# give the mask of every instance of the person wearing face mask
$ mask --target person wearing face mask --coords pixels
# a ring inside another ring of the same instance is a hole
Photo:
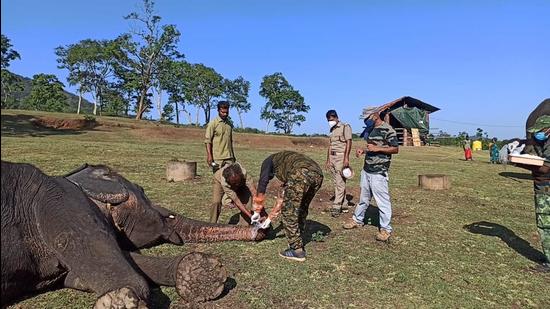
[[[537,166],[518,164],[516,166],[530,170],[532,174],[534,182],[534,192],[535,206],[536,222],[545,258],[537,269],[543,272],[550,272],[550,167],[546,164],[542,166]],[[550,99],[546,99],[531,113],[527,120],[526,127],[526,146],[524,149],[524,153],[538,156],[550,161],[550,142],[549,138],[550,132]]]
[[[327,153],[326,168],[328,170],[332,173],[334,188],[334,200],[330,212],[333,217],[338,217],[343,211],[347,211],[346,188],[346,179],[341,172],[344,168],[349,167],[349,156],[351,151],[352,141],[352,130],[350,125],[339,121],[338,115],[335,110],[330,110],[325,114],[330,128],[329,141],[329,145]]]
[[[392,154],[396,154],[399,152],[397,135],[395,131],[388,123],[384,122],[377,108],[367,108],[364,113],[365,117],[370,120],[367,125],[368,127],[372,120],[373,127],[367,133],[367,147],[357,149],[356,156],[365,155],[364,166],[361,172],[361,187],[360,200],[355,209],[354,214],[350,220],[344,224],[344,229],[350,229],[362,226],[364,225],[365,214],[370,202],[371,196],[375,199],[379,210],[380,226],[378,234],[376,236],[376,240],[381,241],[387,241],[390,237],[393,230],[391,225],[392,207],[390,199],[388,181],[389,180],[388,173],[391,161]]]

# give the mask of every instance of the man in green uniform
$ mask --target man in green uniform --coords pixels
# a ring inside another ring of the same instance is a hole
[[[232,132],[233,127],[229,117],[229,103],[225,101],[220,101],[217,106],[218,112],[218,117],[209,122],[206,128],[205,141],[208,165],[212,167],[213,173],[228,164],[236,162],[233,149]],[[210,212],[210,222],[217,222],[222,205],[220,195],[223,195],[223,188],[220,183],[220,182],[215,179],[213,181],[213,194]]]
[[[321,187],[323,179],[323,174],[321,169],[315,161],[305,155],[291,151],[283,151],[271,155],[263,161],[257,188],[257,194],[254,198],[252,222],[259,224],[260,213],[264,208],[265,194],[268,183],[273,177],[277,177],[284,185],[283,199],[273,210],[268,218],[260,227],[267,228],[269,223],[277,216],[280,206],[282,210],[282,222],[289,245],[288,249],[280,253],[280,256],[289,259],[300,261],[304,261],[306,257],[302,236],[305,230],[305,226],[309,205],[316,193]]]
[[[339,120],[336,110],[330,110],[325,114],[330,127],[329,144],[327,155],[326,168],[331,171],[333,177],[334,189],[334,200],[330,211],[333,217],[337,217],[341,214],[342,210],[347,211],[346,188],[346,178],[342,175],[342,171],[345,167],[349,167],[349,156],[351,151],[352,141],[352,130],[349,124],[344,123]]]
[[[540,167],[530,165],[518,164],[518,166],[532,171],[534,182],[535,209],[536,221],[545,259],[541,264],[540,269],[545,272],[550,272],[550,167],[546,164]],[[538,156],[550,161],[550,142],[549,138],[550,132],[550,99],[545,99],[530,115],[526,124],[526,129],[527,145],[524,150],[524,153]]]

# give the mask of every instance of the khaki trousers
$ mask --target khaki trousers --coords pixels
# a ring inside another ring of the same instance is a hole
[[[335,155],[331,154],[329,158],[331,165],[331,172],[333,177],[334,191],[335,198],[332,207],[334,209],[341,210],[344,204],[346,195],[346,179],[342,176],[341,172],[344,167],[343,165],[344,157],[344,153],[336,153]]]

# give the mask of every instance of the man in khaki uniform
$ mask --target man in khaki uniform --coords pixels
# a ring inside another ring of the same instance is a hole
[[[218,117],[209,122],[206,128],[205,141],[208,165],[212,168],[214,174],[221,168],[228,164],[236,162],[233,149],[232,133],[233,125],[229,118],[229,105],[227,101],[220,101],[217,106],[218,113]],[[217,222],[221,208],[221,204],[218,197],[223,191],[219,181],[214,180],[213,181],[213,194],[210,215],[210,222]]]
[[[327,156],[326,167],[332,172],[335,193],[334,194],[335,198],[330,211],[333,217],[337,217],[341,214],[342,210],[347,211],[346,188],[346,178],[342,176],[342,171],[345,167],[349,167],[349,156],[352,144],[352,130],[349,124],[339,121],[337,113],[335,110],[330,110],[325,114],[330,127],[329,142],[330,140]]]
[[[239,225],[250,224],[251,211],[252,207],[252,193],[254,180],[250,177],[247,177],[247,172],[240,163],[236,162],[225,165],[214,173],[214,188],[212,206],[210,216],[212,222],[217,224],[221,210],[221,205],[230,208],[235,207],[240,210],[240,214]]]

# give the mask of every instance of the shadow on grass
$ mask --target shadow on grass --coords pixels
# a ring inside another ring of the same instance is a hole
[[[352,201],[354,197],[352,194],[346,194],[345,199],[347,201],[348,205],[348,207],[352,207],[355,206],[355,202],[354,204]],[[334,202],[335,198],[335,197],[333,194],[329,199],[329,201]]]
[[[369,205],[366,210],[365,213],[365,217],[363,221],[365,225],[371,225],[376,227],[380,227],[379,209],[375,206],[371,205]]]
[[[463,228],[474,234],[482,234],[482,235],[499,237],[503,241],[511,248],[526,258],[536,263],[541,263],[545,258],[543,253],[532,247],[530,243],[518,236],[511,230],[506,227],[499,224],[483,221],[481,221],[466,225]]]
[[[306,226],[305,231],[302,236],[303,241],[305,245],[309,243],[313,240],[314,236],[312,235],[317,235],[316,237],[320,237],[318,235],[322,235],[321,237],[326,237],[330,234],[332,230],[328,226],[317,221],[311,220],[306,220]],[[280,233],[283,229],[283,225],[282,220],[276,228],[271,228],[267,233],[265,240],[273,240],[277,238],[282,238],[286,237],[284,233]]]
[[[166,309],[171,308],[196,308],[189,304],[184,303],[179,298],[172,300],[159,288],[151,289],[152,308]],[[221,299],[228,295],[237,285],[235,278],[228,277],[224,284],[224,288],[221,294],[216,298],[209,301],[216,301]]]
[[[85,130],[62,129],[63,130],[55,129],[51,129],[38,127],[32,124],[31,119],[36,118],[29,115],[23,115],[1,115],[1,137],[42,137],[54,135],[72,135],[81,134],[85,132]]]
[[[500,172],[499,175],[503,177],[509,178],[522,179],[527,180],[531,180],[533,179],[531,174],[530,173],[526,173],[508,172]]]
[[[171,299],[165,294],[164,294],[160,288],[155,288],[151,289],[151,297],[153,308],[166,309],[170,308]]]

